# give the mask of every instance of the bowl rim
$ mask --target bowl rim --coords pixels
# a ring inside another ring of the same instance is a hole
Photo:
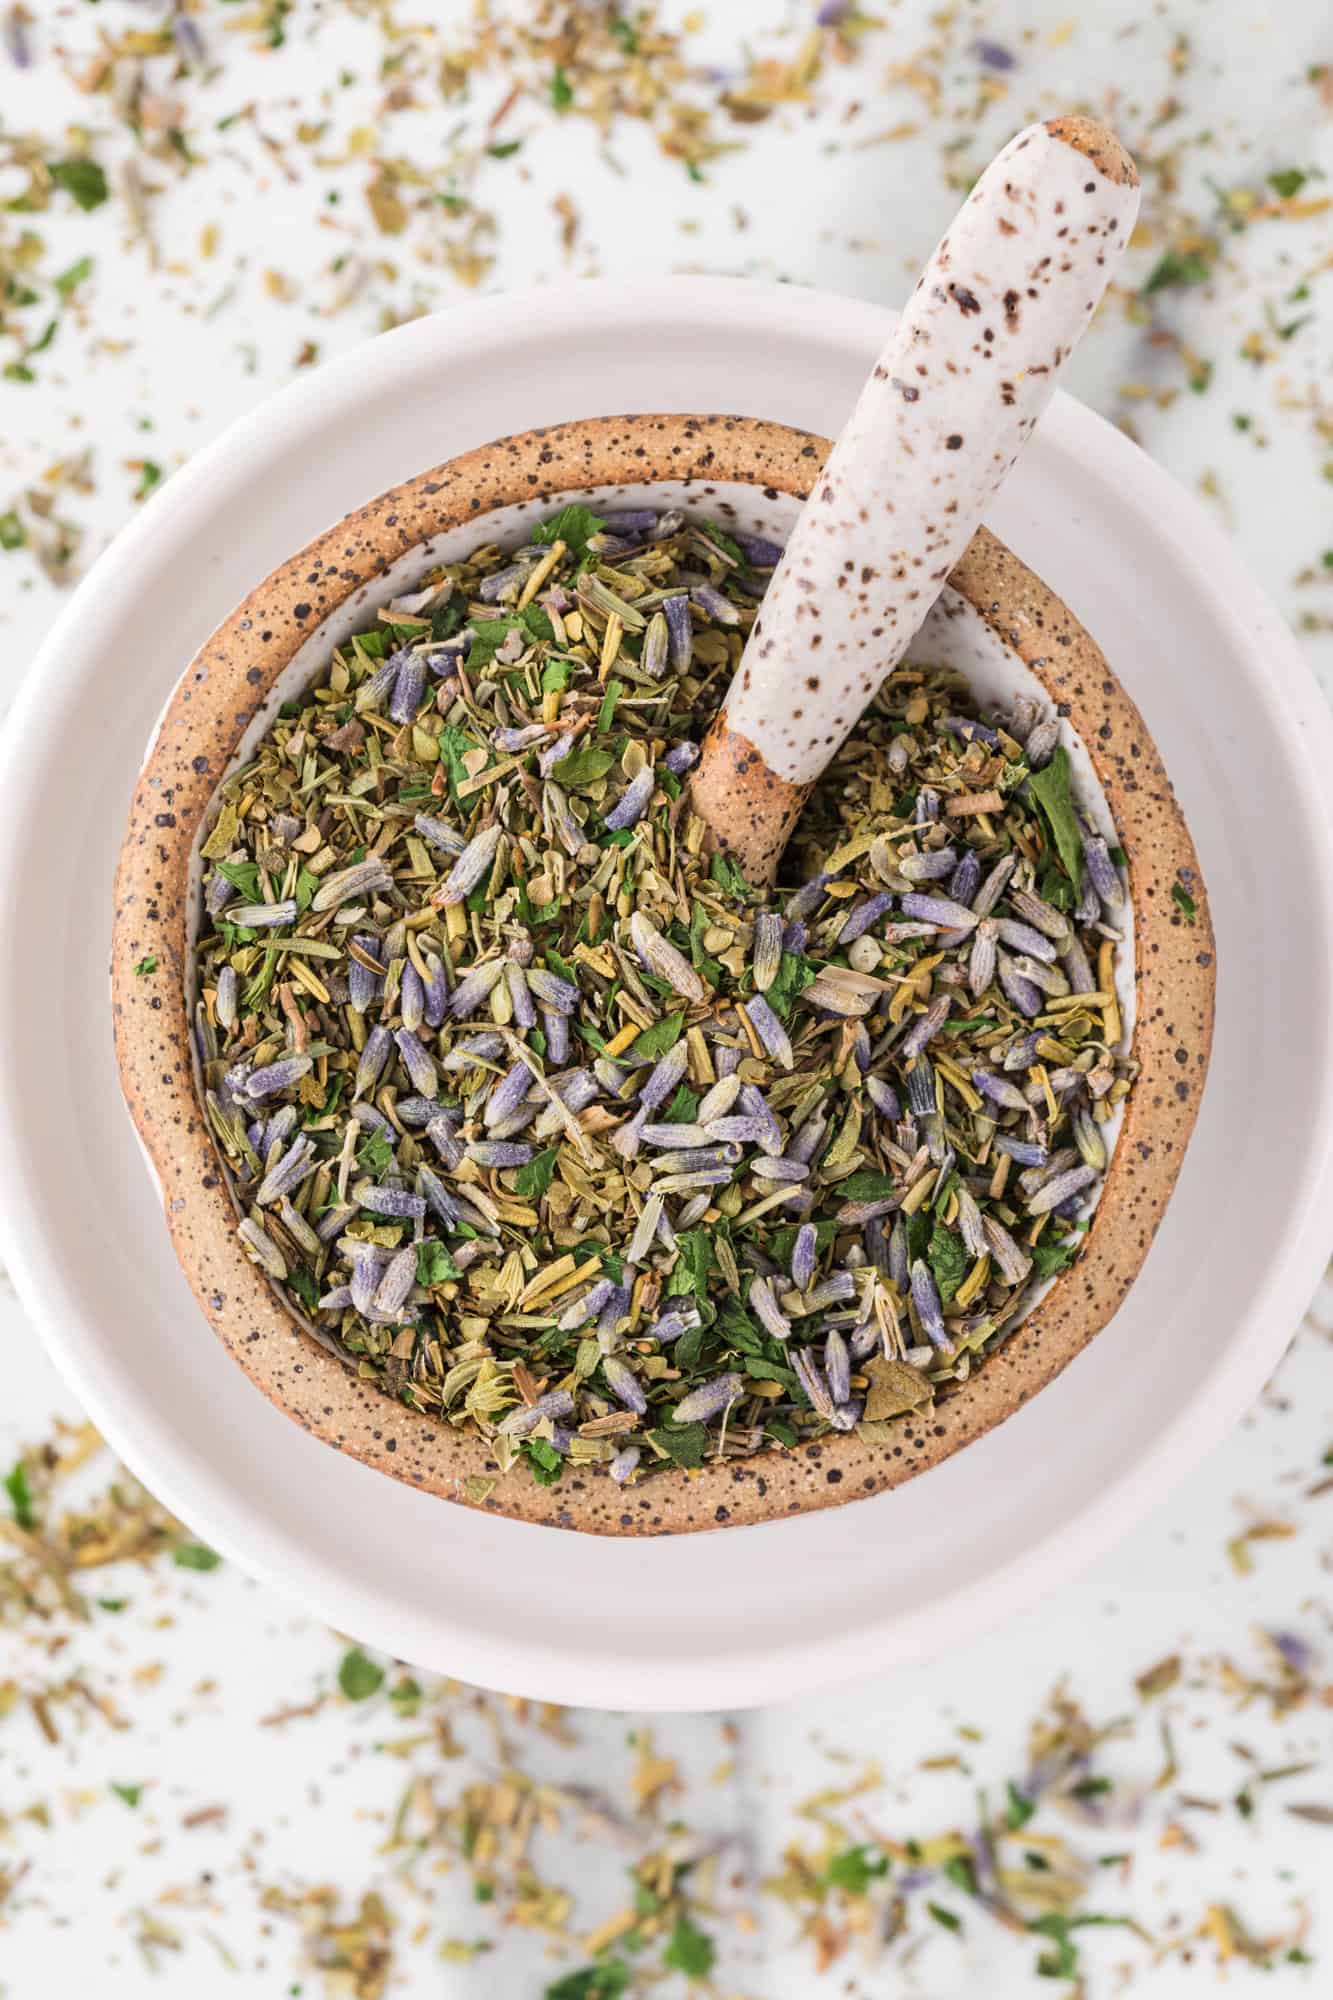
[[[1033,674],[1086,749],[1130,860],[1137,952],[1134,1055],[1141,1067],[1082,1256],[1050,1285],[966,1384],[934,1403],[928,1422],[896,1418],[888,1444],[854,1432],[744,1461],[712,1462],[687,1479],[669,1471],[618,1497],[599,1476],[567,1478],[554,1489],[512,1480],[478,1498],[466,1482],[495,1474],[485,1441],[403,1408],[352,1375],[300,1325],[236,1243],[234,1213],[190,1083],[184,988],[189,961],[188,861],[229,758],[280,674],[330,617],[431,536],[484,522],[500,508],[533,507],[608,486],[677,483],[757,487],[803,499],[829,447],[827,440],[763,419],[656,414],[577,420],[481,445],[376,496],[278,566],[218,627],[182,672],[141,772],[117,876],[112,962],[115,1039],[122,1089],[156,1175],[176,1253],[213,1330],[266,1396],[318,1438],[413,1486],[512,1518],[615,1535],[662,1534],[773,1520],[877,1493],[929,1468],[1011,1415],[1061,1371],[1114,1314],[1144,1260],[1178,1174],[1202,1092],[1212,1028],[1215,958],[1197,855],[1146,726],[1094,642],[1057,595],[984,528],[953,572],[950,588]],[[1188,880],[1199,907],[1187,935],[1169,894],[1175,880]],[[165,983],[131,974],[147,956],[165,968]]]

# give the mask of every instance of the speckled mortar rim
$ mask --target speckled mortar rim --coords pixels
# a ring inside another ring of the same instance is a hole
[[[125,1096],[159,1180],[175,1250],[216,1333],[265,1394],[311,1433],[403,1481],[456,1500],[466,1477],[493,1469],[484,1440],[409,1411],[354,1376],[304,1332],[237,1244],[234,1213],[194,1094],[184,999],[191,847],[216,785],[256,709],[312,630],[420,542],[500,508],[597,486],[672,480],[735,482],[803,498],[828,448],[826,440],[754,419],[646,416],[578,422],[486,445],[379,496],[279,568],[212,635],[175,689],[138,785],[117,878],[113,965],[116,1048]],[[1133,1048],[1141,1066],[1083,1259],[1051,1286],[1004,1346],[922,1423],[901,1419],[899,1443],[873,1446],[853,1435],[684,1476],[670,1471],[624,1493],[597,1476],[566,1477],[553,1489],[513,1476],[497,1486],[488,1511],[614,1535],[675,1532],[778,1518],[883,1490],[938,1462],[1009,1415],[1062,1369],[1110,1318],[1141,1266],[1179,1170],[1206,1074],[1214,984],[1211,934],[1191,840],[1142,720],[1090,638],[1061,602],[995,538],[981,533],[950,582],[1046,689],[1089,751],[1129,859],[1137,930],[1137,1016]],[[1181,870],[1189,870],[1199,910],[1189,927],[1169,896]],[[147,954],[159,958],[159,973],[136,980],[131,967]]]

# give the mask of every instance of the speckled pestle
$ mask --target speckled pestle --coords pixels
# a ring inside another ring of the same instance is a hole
[[[1092,119],[1071,116],[1028,127],[1004,148],[977,183],[930,259],[792,533],[694,776],[691,801],[717,841],[756,883],[770,881],[810,786],[850,733],[881,683],[905,653],[1048,402],[1059,374],[1099,303],[1135,221],[1140,193],[1134,165],[1112,133]]]

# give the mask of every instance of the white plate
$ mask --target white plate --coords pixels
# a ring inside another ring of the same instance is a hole
[[[1325,775],[1333,766],[1333,726],[1290,636],[1203,512],[1127,441],[1069,399],[1058,399],[994,512],[993,525],[1069,602],[1103,645],[1146,717],[1189,815],[1212,898],[1220,967],[1214,1060],[1196,1137],[1157,1244],[1119,1317],[1063,1376],[999,1430],[895,1494],[795,1521],[646,1544],[609,1542],[496,1520],[413,1493],[316,1443],[265,1403],[208,1332],[174,1260],[118,1095],[105,979],[114,863],[140,753],[167,693],[195,647],[255,581],[346,509],[456,451],[536,423],[637,409],[733,410],[835,432],[888,329],[887,313],[851,300],[727,279],[674,279],[507,295],[404,327],[276,396],[188,464],[99,562],[53,630],[11,716],[0,772],[11,827],[0,890],[0,1245],[33,1320],[94,1419],[140,1477],[219,1549],[344,1631],[424,1666],[539,1697],[624,1708],[744,1706],[952,1648],[1053,1586],[1143,1518],[1239,1415],[1274,1363],[1315,1285],[1325,1253],[1333,1152],[1329,1024],[1333,891]]]

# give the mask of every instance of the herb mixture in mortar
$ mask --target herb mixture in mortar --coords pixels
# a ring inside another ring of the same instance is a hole
[[[502,1472],[523,1457],[544,1483],[569,1464],[606,1466],[616,1480],[881,1424],[948,1391],[1005,1332],[1029,1283],[1071,1262],[1107,1159],[1107,1122],[1130,1085],[1114,984],[1124,861],[1077,811],[1057,722],[1029,705],[981,717],[957,674],[911,667],[896,672],[813,796],[773,893],[755,892],[724,856],[706,854],[687,779],[780,550],[701,518],[646,508],[600,517],[570,505],[513,552],[489,546],[434,571],[335,654],[321,682],[284,706],[254,758],[226,781],[206,844],[196,1020],[207,1116],[229,1170],[246,1250],[328,1348],[410,1407],[484,1432]]]

